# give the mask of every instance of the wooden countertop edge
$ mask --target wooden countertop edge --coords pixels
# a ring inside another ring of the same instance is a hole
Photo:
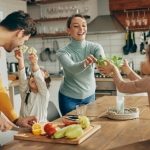
[[[17,80],[11,81],[10,79],[9,87],[14,87],[19,85],[19,80]],[[55,80],[62,80],[64,78],[62,77],[51,77],[52,81]]]
[[[104,82],[102,81],[107,82],[113,82],[113,78],[95,78],[96,82]],[[9,87],[14,87],[19,85],[19,80],[17,80],[11,81],[10,79]],[[55,80],[63,80],[63,77],[51,77],[52,81]],[[126,77],[125,80],[127,80]]]

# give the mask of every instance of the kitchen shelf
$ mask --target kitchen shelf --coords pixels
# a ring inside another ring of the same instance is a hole
[[[60,17],[58,18],[44,18],[33,20],[36,22],[43,22],[56,21],[65,21],[69,18],[67,17]],[[90,16],[88,15],[83,16],[86,18],[84,19],[90,19]]]
[[[64,2],[77,1],[81,1],[79,0],[48,0],[34,1],[34,0],[30,2],[27,2],[28,5],[32,5],[41,4],[48,4],[53,3]]]
[[[32,37],[33,38],[57,38],[68,37],[68,34],[64,31],[65,32],[52,33],[48,33],[38,34]],[[61,17],[57,18],[47,18],[39,19],[33,20],[37,23],[47,22],[56,21],[66,21],[67,19],[67,17]],[[86,18],[84,19],[90,19],[90,16],[88,15],[83,16]]]
[[[49,37],[53,38],[57,38],[60,37],[58,38],[62,37],[66,37],[69,35],[65,32],[61,32],[57,33],[48,33],[38,34],[34,36],[31,37],[34,38],[51,38]]]

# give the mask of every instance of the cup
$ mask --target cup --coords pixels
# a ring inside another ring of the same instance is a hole
[[[82,104],[78,105],[76,105],[76,112],[77,116],[86,116],[87,106],[88,105]]]
[[[117,113],[122,114],[124,114],[124,96],[117,96],[116,99],[116,105]]]

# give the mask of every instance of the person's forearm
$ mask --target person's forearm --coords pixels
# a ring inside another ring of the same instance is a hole
[[[135,72],[131,69],[131,70],[127,75],[128,78],[133,81],[133,80],[137,80],[142,78]]]
[[[112,66],[113,78],[117,78],[121,80],[123,79],[118,68],[116,66]]]
[[[24,60],[20,60],[18,61],[19,65],[19,70],[21,70],[25,67],[24,62]]]
[[[32,63],[31,66],[33,72],[35,72],[40,69],[39,65],[36,63]]]

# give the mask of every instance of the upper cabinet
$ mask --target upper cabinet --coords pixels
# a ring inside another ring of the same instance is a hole
[[[60,0],[47,0],[41,1],[43,0],[39,1],[33,1],[35,2],[28,3],[28,11],[32,18],[34,18],[35,21],[37,25],[37,30],[38,34],[34,37],[39,37],[43,38],[47,37],[51,38],[58,37],[62,37],[67,36],[66,29],[66,22],[68,17],[74,14],[80,13],[80,14],[84,15],[88,22],[95,18],[97,15],[97,0]],[[93,4],[94,1],[94,6]]]
[[[119,11],[130,10],[141,9],[146,8],[150,8],[150,1],[148,0],[109,0],[110,8],[111,11]]]
[[[121,24],[123,27],[134,31],[138,31],[149,30],[150,24],[150,1],[148,0],[109,0],[109,5],[111,13]]]

